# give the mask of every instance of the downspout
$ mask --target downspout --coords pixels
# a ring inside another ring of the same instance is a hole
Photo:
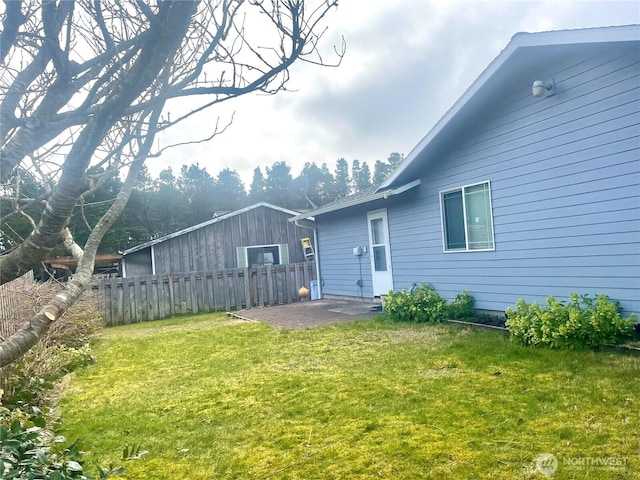
[[[316,266],[317,277],[318,291],[318,295],[319,299],[322,299],[322,282],[320,273],[319,254],[318,244],[317,237],[317,231],[315,227],[311,227],[304,225],[299,224],[297,219],[293,222],[295,226],[305,229],[309,229],[313,231],[314,243],[315,250],[314,255],[315,262]]]
[[[156,267],[155,256],[154,245],[151,245],[150,249],[151,257],[152,275],[156,275]]]

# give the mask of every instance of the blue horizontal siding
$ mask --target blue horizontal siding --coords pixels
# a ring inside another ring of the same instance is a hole
[[[623,267],[627,271],[637,274],[632,265],[634,254],[614,254],[591,256],[586,256],[578,254],[571,256],[547,256],[533,255],[533,251],[526,251],[526,259],[521,259],[519,255],[515,256],[502,255],[498,258],[492,258],[492,268],[504,270],[506,275],[521,275],[516,271],[518,267],[525,265],[533,271],[537,269],[562,268],[582,268],[587,269],[605,267]],[[443,259],[438,261],[434,260],[429,263],[429,272],[447,273],[443,270],[454,268],[459,272],[463,269],[486,272],[485,266],[486,256],[495,255],[495,252],[486,252],[484,259],[473,255],[447,255],[442,257]],[[394,260],[394,264],[407,266],[415,262],[415,257],[409,253],[398,253]],[[588,260],[588,262],[577,263],[575,257]]]
[[[494,99],[490,110],[477,117],[469,117],[450,144],[444,144],[426,160],[420,187],[382,204],[387,207],[395,289],[410,288],[413,283],[430,282],[449,300],[466,288],[475,296],[478,309],[503,310],[522,298],[543,303],[549,294],[565,300],[571,292],[610,295],[628,312],[640,313],[640,53],[636,45],[632,48],[613,47],[585,53],[560,65],[532,66],[532,76],[546,71],[544,78],[556,78],[556,95],[543,99],[532,98],[529,84],[511,88],[508,95]],[[496,251],[447,253],[443,252],[439,191],[484,181],[491,182]],[[338,242],[339,247],[327,247],[331,274],[324,291],[354,290],[339,272],[353,280],[353,259],[349,257],[354,240],[367,245],[366,212],[375,208],[367,206],[318,217],[318,230],[327,243]],[[323,277],[325,273],[325,254],[321,253]]]
[[[637,185],[631,184],[618,186],[611,181],[610,188],[604,188],[590,192],[587,185],[583,186],[582,190],[572,194],[563,195],[558,191],[556,196],[552,196],[554,192],[546,192],[548,196],[539,198],[534,201],[526,202],[521,201],[515,193],[512,199],[507,198],[504,202],[494,201],[494,216],[514,214],[530,211],[557,210],[569,207],[583,207],[583,211],[588,212],[588,206],[611,200],[627,200],[630,205],[637,205]]]
[[[462,176],[480,175],[484,172],[494,172],[502,166],[509,168],[517,168],[521,165],[529,163],[534,164],[541,161],[550,160],[561,158],[574,154],[581,156],[595,148],[604,147],[606,156],[613,153],[609,148],[615,149],[617,143],[629,139],[636,148],[640,119],[636,116],[627,116],[626,120],[634,122],[630,125],[625,125],[616,120],[605,124],[577,130],[564,137],[557,137],[553,139],[532,139],[531,143],[516,145],[511,148],[494,149],[490,152],[482,152],[482,156],[477,158],[452,158],[449,163],[449,171],[443,170],[441,180],[445,185],[450,182],[455,185],[456,180]],[[462,164],[459,171],[454,169],[455,163]]]
[[[639,75],[637,52],[627,50],[625,54],[602,62],[594,56],[585,62],[577,62],[565,72],[549,71],[548,77],[556,76],[556,92],[562,92],[562,96],[556,96],[553,102],[546,102],[542,105],[531,102],[531,93],[529,89],[521,91],[519,96],[512,99],[486,121],[482,132],[476,133],[470,132],[467,143],[460,152],[478,143],[491,141],[494,137],[494,130],[499,135],[504,135],[535,123],[542,129],[549,128],[547,120],[561,123],[565,117],[571,119],[581,116],[580,111],[587,112],[601,102],[606,102],[604,109],[615,106],[626,101],[614,98],[637,87],[633,79]]]
[[[372,297],[373,295],[370,260],[368,253],[359,257],[353,255],[353,248],[359,246],[368,248],[369,244],[366,215],[366,210],[360,210],[354,219],[350,217],[344,217],[339,214],[320,216],[316,218],[317,223],[321,279],[324,294]],[[361,289],[356,283],[357,279],[362,279],[363,285]]]
[[[451,152],[429,171],[421,186],[423,207],[419,210],[405,206],[409,212],[414,211],[414,222],[425,222],[440,235],[424,235],[418,261],[412,254],[420,243],[419,239],[396,235],[392,244],[396,288],[408,287],[415,281],[429,281],[450,298],[466,288],[476,296],[479,308],[504,309],[521,297],[541,302],[550,294],[563,298],[573,290],[588,293],[605,293],[619,301],[626,310],[638,312],[640,308],[640,171],[639,106],[640,91],[637,56],[626,55],[590,71],[594,77],[574,88],[569,101],[562,101],[561,82],[569,89],[571,79],[583,78],[579,72],[567,71],[569,80],[558,80],[558,94],[542,102],[530,99],[518,101],[519,107],[476,130],[469,143]],[[484,180],[491,180],[496,248],[495,252],[442,254],[438,195],[432,191]],[[419,218],[425,207],[439,218]],[[529,113],[545,102],[549,104],[538,115]],[[411,223],[411,213],[403,212],[403,221]],[[544,128],[536,130],[534,125],[544,119]],[[607,66],[615,66],[614,72],[603,74]],[[390,223],[393,227],[394,212],[390,210]],[[409,254],[403,255],[406,246]]]
[[[503,125],[498,122],[491,124],[485,133],[478,138],[476,142],[468,142],[466,148],[460,151],[460,155],[475,155],[480,152],[522,139],[526,139],[538,133],[553,137],[563,133],[563,130],[573,130],[579,124],[594,125],[624,115],[633,105],[637,97],[637,71],[636,74],[618,83],[610,85],[601,90],[589,92],[581,96],[566,101],[559,101],[547,110],[534,110],[527,97],[527,109],[521,110],[522,117],[507,125]],[[569,97],[569,92],[562,91],[563,98]]]

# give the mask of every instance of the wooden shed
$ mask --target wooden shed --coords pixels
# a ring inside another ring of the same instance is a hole
[[[271,265],[305,262],[313,259],[313,238],[314,222],[306,221],[293,223],[287,220],[300,213],[267,203],[261,202],[245,208],[219,216],[207,221],[123,251],[122,267],[123,277],[215,270],[263,265]],[[304,248],[302,239],[309,239],[312,249]]]

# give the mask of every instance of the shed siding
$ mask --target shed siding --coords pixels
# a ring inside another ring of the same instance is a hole
[[[465,288],[475,296],[477,308],[502,311],[523,297],[530,301],[544,302],[547,295],[565,298],[573,291],[592,294],[603,293],[620,302],[625,311],[640,313],[640,55],[637,48],[614,49],[607,55],[576,59],[574,64],[550,70],[545,78],[555,77],[557,95],[540,100],[532,98],[528,84],[482,117],[468,119],[469,128],[451,145],[429,160],[414,200],[388,206],[395,289],[408,288],[414,283],[430,282],[449,300]],[[495,252],[443,253],[439,191],[483,181],[490,181],[495,235]],[[366,214],[348,212],[351,223],[346,217],[329,225],[319,218],[320,238],[338,235],[339,226],[345,233],[333,242],[346,246],[356,233],[366,235]],[[322,275],[329,279],[325,263],[336,267],[340,260],[323,256],[329,247],[322,241]],[[326,285],[325,292],[333,290],[333,285]]]
[[[156,274],[174,273],[237,268],[236,247],[284,243],[288,245],[290,263],[306,262],[299,240],[304,237],[314,238],[310,229],[301,228],[288,221],[289,214],[263,206],[259,206],[250,210],[155,244],[153,249],[155,256]],[[131,258],[138,260],[134,270],[127,269],[127,276],[133,276],[143,268],[147,275],[151,273],[149,249],[143,249],[147,257],[143,257],[137,251],[124,256],[128,266]],[[149,265],[138,265],[142,262]]]
[[[127,276],[131,276],[148,275],[152,274],[151,255],[151,248],[149,247],[129,255],[124,259],[124,263]]]

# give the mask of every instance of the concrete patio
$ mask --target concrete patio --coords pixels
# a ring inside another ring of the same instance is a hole
[[[348,322],[364,318],[371,318],[381,313],[381,304],[379,299],[362,299],[350,297],[328,297],[320,300],[304,301],[283,305],[252,308],[228,313],[231,315],[244,320],[266,322],[278,328],[291,329],[303,329]]]

